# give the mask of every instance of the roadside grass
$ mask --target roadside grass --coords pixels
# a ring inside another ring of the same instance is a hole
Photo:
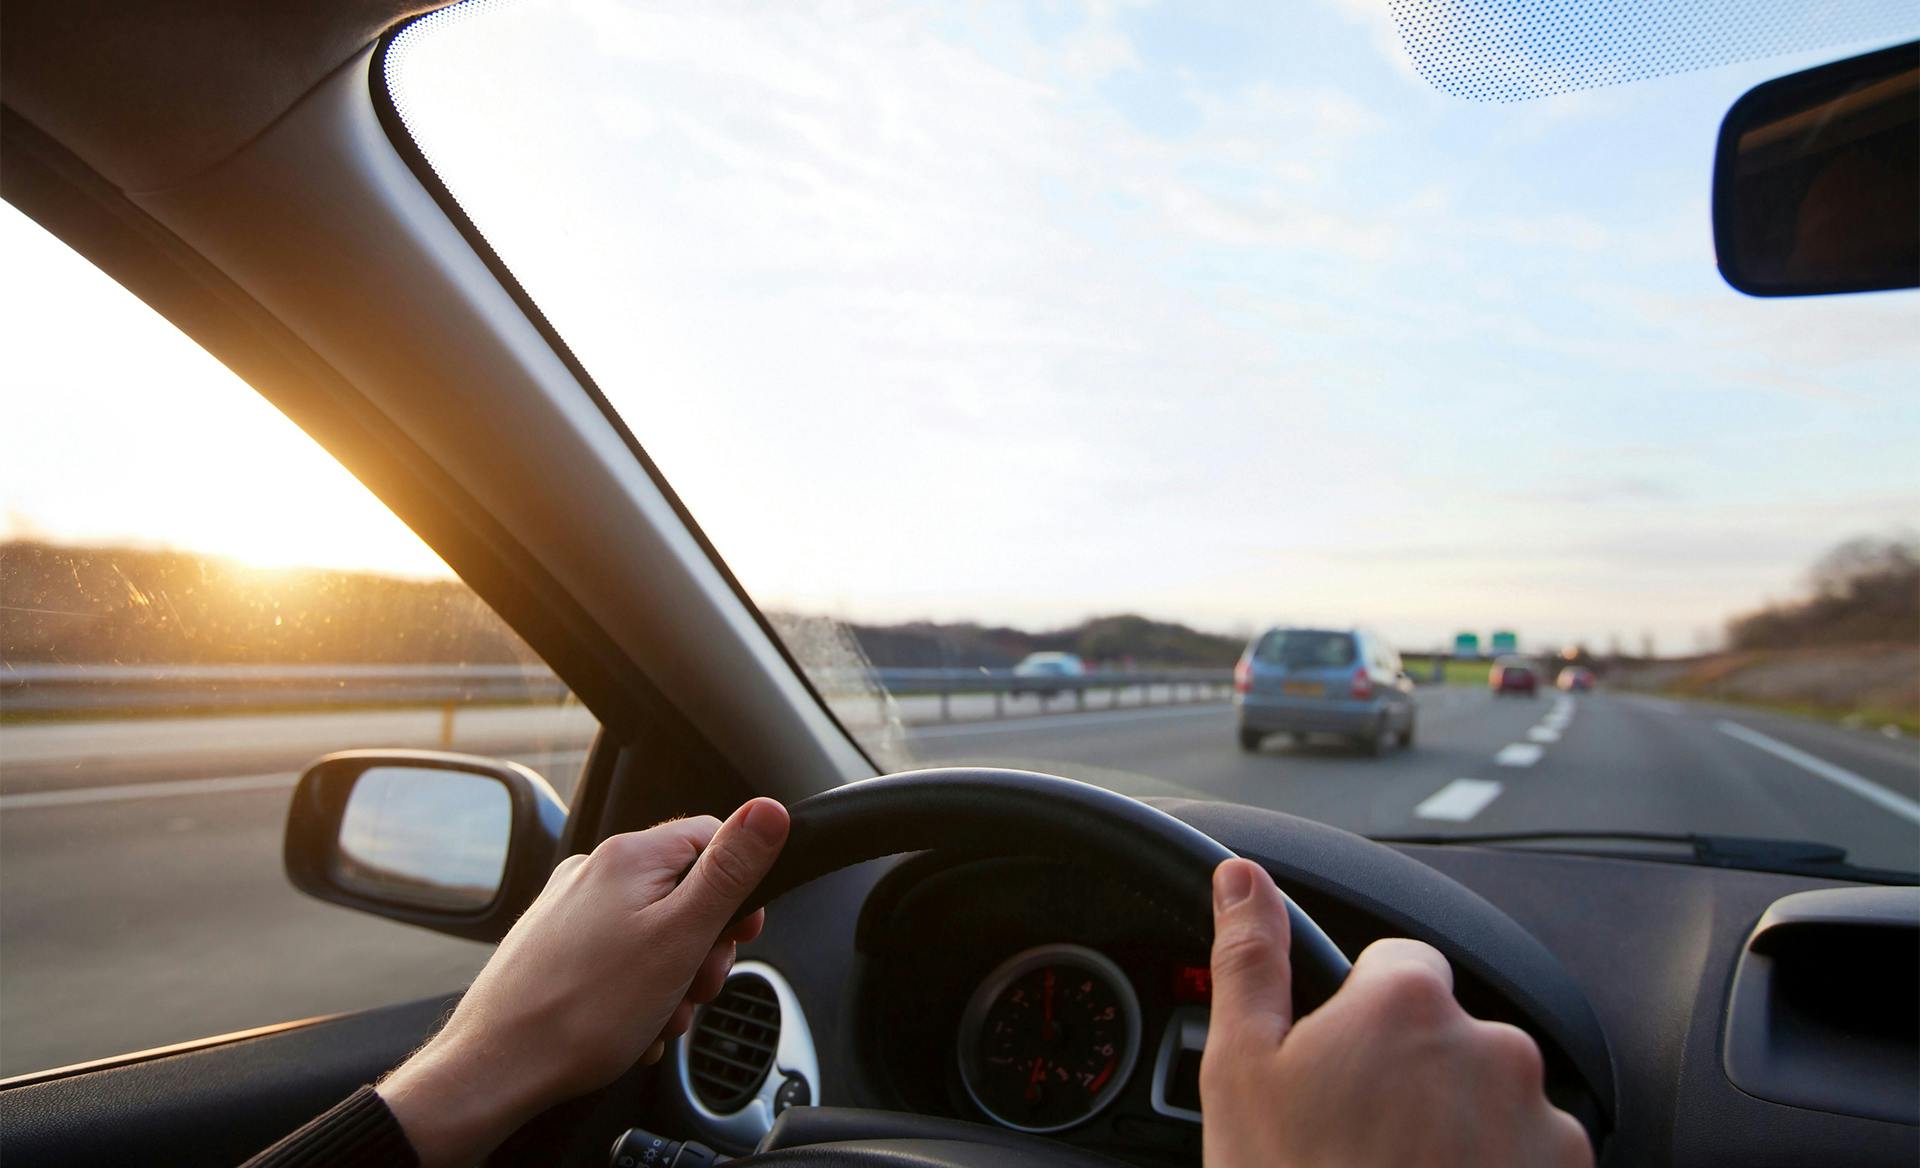
[[[1443,683],[1450,685],[1469,685],[1486,686],[1492,662],[1484,660],[1444,659],[1443,664]],[[1431,684],[1433,658],[1403,656],[1403,664],[1409,674],[1422,684]]]

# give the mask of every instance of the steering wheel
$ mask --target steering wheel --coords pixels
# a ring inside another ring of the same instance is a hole
[[[992,768],[932,768],[858,781],[793,803],[789,839],[774,867],[745,904],[742,917],[801,884],[857,863],[907,852],[942,849],[1049,858],[1125,871],[1188,923],[1198,940],[1212,943],[1211,877],[1217,865],[1235,854],[1206,834],[1155,808],[1091,784],[1034,772]],[[819,1109],[840,1114],[827,1122],[800,1122],[797,1111],[788,1111],[757,1153],[732,1163],[799,1168],[980,1168],[1018,1164],[1064,1166],[1114,1163],[1090,1153],[981,1125],[882,1113]],[[1284,898],[1289,917],[1296,1006],[1316,1004],[1334,992],[1350,970],[1350,961],[1292,898]]]

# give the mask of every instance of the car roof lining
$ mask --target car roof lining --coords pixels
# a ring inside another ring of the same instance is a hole
[[[298,99],[391,27],[445,4],[448,0],[185,0],[7,0],[0,8],[0,100],[110,181],[129,193],[162,190],[193,179],[229,158],[282,116]]]

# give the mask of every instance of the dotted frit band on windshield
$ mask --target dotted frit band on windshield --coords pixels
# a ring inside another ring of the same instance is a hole
[[[1402,42],[1421,76],[1443,92],[1474,101],[1513,102],[1723,65],[1762,57],[1849,43],[1910,37],[1920,28],[1920,7],[1907,0],[1864,0],[1843,4],[1806,4],[1783,0],[1387,0]]]

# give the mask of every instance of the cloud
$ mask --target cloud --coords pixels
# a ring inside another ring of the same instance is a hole
[[[1097,609],[1151,608],[1223,624],[1271,610],[1367,607],[1420,620],[1507,600],[1572,628],[1589,611],[1662,613],[1661,588],[1703,607],[1846,519],[1787,508],[1844,439],[1800,380],[1882,404],[1881,373],[1911,354],[1887,336],[1899,313],[1861,327],[1821,314],[1767,317],[1716,285],[1691,133],[1711,131],[1722,95],[1657,110],[1585,97],[1519,112],[1455,101],[1379,66],[1353,20],[1398,40],[1384,2],[1334,13],[1308,4],[1267,30],[1291,55],[1233,68],[1130,37],[1134,13],[1099,4],[942,10],[705,6],[651,11],[581,0],[552,10],[488,10],[519,22],[491,56],[477,49],[419,77],[424,141],[452,143],[435,159],[758,597],[801,610],[1049,621]],[[472,90],[498,70],[567,63],[552,86]]]

